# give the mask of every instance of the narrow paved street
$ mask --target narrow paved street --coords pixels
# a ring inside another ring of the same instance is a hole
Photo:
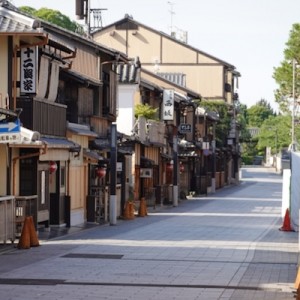
[[[228,299],[240,300],[247,299],[265,299],[274,300],[293,299],[293,285],[295,280],[298,260],[298,233],[279,231],[282,224],[281,213],[281,201],[282,177],[268,169],[259,168],[243,169],[243,180],[239,186],[229,187],[207,197],[195,198],[181,201],[178,207],[165,207],[152,210],[147,217],[138,217],[130,221],[118,221],[117,226],[104,226],[94,227],[46,241],[41,241],[42,246],[25,250],[12,249],[0,255],[0,300],[18,299],[27,300],[41,299],[46,300],[89,300],[102,299],[117,300],[132,299],[136,300],[201,299],[205,300]]]

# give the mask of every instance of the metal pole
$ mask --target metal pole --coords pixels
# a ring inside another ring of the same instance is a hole
[[[294,58],[293,60],[293,73],[292,90],[292,145],[291,150],[294,151],[295,143],[295,74],[296,62]]]
[[[178,206],[178,137],[176,132],[173,137],[173,205],[174,207]]]
[[[216,192],[216,178],[215,180],[216,172],[216,157],[215,153],[216,143],[214,139],[211,143],[212,145],[212,171],[211,186],[212,184],[211,188],[211,192],[214,193]],[[215,134],[214,132],[214,136],[215,138]],[[215,125],[214,126],[215,128]]]
[[[117,131],[116,124],[112,122],[111,127],[111,139],[110,166],[110,196],[109,209],[109,213],[110,225],[116,225],[117,221],[117,205],[116,186],[117,180],[116,176],[117,156]]]

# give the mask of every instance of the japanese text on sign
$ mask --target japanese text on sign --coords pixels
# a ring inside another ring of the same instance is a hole
[[[179,129],[180,133],[191,133],[192,131],[192,126],[191,124],[183,123],[181,123]]]
[[[173,120],[174,114],[174,90],[166,90],[166,88],[163,92],[163,110],[162,108],[163,114],[163,120]]]
[[[36,47],[34,46],[35,47],[30,47],[22,48],[21,51],[21,63],[20,68],[21,66],[20,75],[21,75],[20,82],[20,92],[22,93],[31,94],[35,94],[36,92],[36,68],[37,60],[36,51]]]

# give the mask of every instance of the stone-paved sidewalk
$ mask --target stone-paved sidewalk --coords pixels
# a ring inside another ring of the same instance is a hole
[[[42,242],[42,246],[25,250],[16,250],[0,255],[0,300],[6,299],[52,299],[72,300],[87,299],[129,299],[133,300],[162,299],[224,299],[242,300],[271,299],[293,299],[293,286],[296,275],[298,259],[298,233],[280,231],[281,221],[281,177],[264,169],[260,170],[248,170],[243,174],[246,179],[241,185],[222,190],[205,198],[194,198],[180,202],[178,207],[165,207],[151,212],[149,216],[128,221],[119,221],[116,226],[99,226],[82,230]]]

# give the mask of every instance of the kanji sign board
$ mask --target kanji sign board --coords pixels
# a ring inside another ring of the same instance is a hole
[[[38,47],[35,46],[31,47],[27,47],[21,48],[20,79],[20,92],[24,94],[36,94],[36,89],[37,67],[37,48]]]

